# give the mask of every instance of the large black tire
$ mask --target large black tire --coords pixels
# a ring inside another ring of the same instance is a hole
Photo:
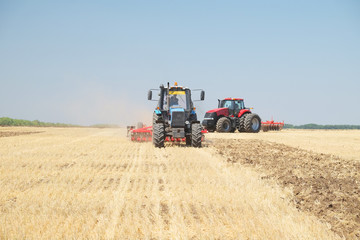
[[[238,130],[239,132],[243,132],[247,131],[245,129],[245,119],[248,114],[244,114],[240,117],[239,122]]]
[[[227,117],[223,117],[219,119],[216,125],[216,131],[219,132],[223,132],[228,133],[226,132],[231,132],[232,128],[231,126],[231,122],[230,119],[226,118]]]
[[[159,118],[159,116],[157,114],[153,113],[153,124],[154,126],[156,122]]]
[[[191,143],[192,147],[195,147],[200,148],[201,146],[202,133],[201,132],[202,129],[200,124],[198,123],[193,123],[191,129]]]
[[[153,137],[153,142],[154,146],[160,148],[164,147],[165,137],[165,128],[163,124],[161,123],[155,123],[153,126],[153,134],[152,139]]]
[[[260,117],[256,114],[247,114],[244,123],[246,132],[254,133],[258,133],[260,131],[261,127],[261,121]]]

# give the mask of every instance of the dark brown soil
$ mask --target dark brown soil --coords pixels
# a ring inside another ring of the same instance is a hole
[[[4,131],[0,131],[0,137],[9,137],[13,136],[26,135],[31,134],[40,133],[42,132],[12,132]]]
[[[298,209],[309,212],[331,225],[331,229],[338,234],[349,239],[360,239],[360,162],[356,161],[345,160],[335,156],[324,154],[315,153],[281,144],[274,143],[257,140],[226,140],[222,139],[213,141],[213,145],[217,150],[220,155],[225,156],[229,163],[238,164],[255,167],[262,172],[264,178],[272,178],[277,180],[279,184],[285,187],[290,187],[293,191],[293,197],[292,201]]]

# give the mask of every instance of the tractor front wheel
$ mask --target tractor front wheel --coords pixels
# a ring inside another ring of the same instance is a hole
[[[192,147],[195,147],[200,148],[201,146],[202,133],[201,131],[202,129],[200,124],[198,123],[194,123],[193,125],[192,123],[191,134],[191,143]]]
[[[223,132],[228,133],[226,132],[231,132],[232,128],[231,126],[231,122],[230,119],[226,118],[227,117],[223,117],[219,119],[216,125],[216,131],[219,132]]]
[[[260,117],[256,114],[247,114],[245,120],[244,124],[246,132],[254,133],[258,133],[260,131],[261,127],[261,121]]]
[[[159,116],[157,114],[153,113],[153,124],[154,126],[156,122],[159,118]]]
[[[165,128],[163,124],[161,123],[155,123],[153,126],[153,142],[154,146],[160,148],[164,147],[165,137]]]

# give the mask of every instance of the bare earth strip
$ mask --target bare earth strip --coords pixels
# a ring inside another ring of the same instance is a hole
[[[335,155],[345,159],[360,161],[360,130],[290,130],[286,130],[278,131],[260,132],[256,134],[242,133],[231,134],[215,133],[208,134],[208,139],[256,139],[289,145],[293,147],[312,151],[314,152]]]
[[[331,224],[333,230],[341,236],[348,238],[360,239],[360,233],[360,162],[342,159],[328,154],[319,154],[291,147],[285,145],[258,140],[243,139],[239,140],[228,140],[221,139],[213,141],[213,146],[218,149],[218,153],[226,157],[229,163],[238,164],[254,167],[258,172],[262,172],[264,179],[270,178],[278,180],[281,185],[292,189],[294,205],[300,209],[311,213]]]
[[[124,130],[114,129],[49,129],[42,133],[4,138],[0,138],[0,239],[16,239],[20,238],[33,239],[68,238],[95,239],[340,239],[329,228],[327,224],[308,214],[300,211],[288,201],[292,198],[292,192],[286,190],[269,180],[262,179],[260,174],[248,167],[229,163],[211,147],[198,149],[175,146],[168,146],[164,149],[155,149],[151,143],[132,143],[126,139]]]

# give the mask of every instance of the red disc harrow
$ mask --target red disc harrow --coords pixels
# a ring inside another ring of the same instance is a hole
[[[136,129],[135,128],[134,126],[128,126],[127,129],[127,134],[131,141],[140,142],[145,142],[152,141],[152,137],[153,131],[152,126],[145,127]],[[186,142],[186,138],[180,138],[166,137],[165,140],[167,142]],[[208,132],[207,130],[202,130],[202,141],[205,141],[205,137],[204,134]]]
[[[270,121],[262,122],[261,125],[261,127],[264,132],[271,131],[279,131],[283,129],[284,125],[284,121],[282,122],[274,122],[274,120],[272,120]]]

